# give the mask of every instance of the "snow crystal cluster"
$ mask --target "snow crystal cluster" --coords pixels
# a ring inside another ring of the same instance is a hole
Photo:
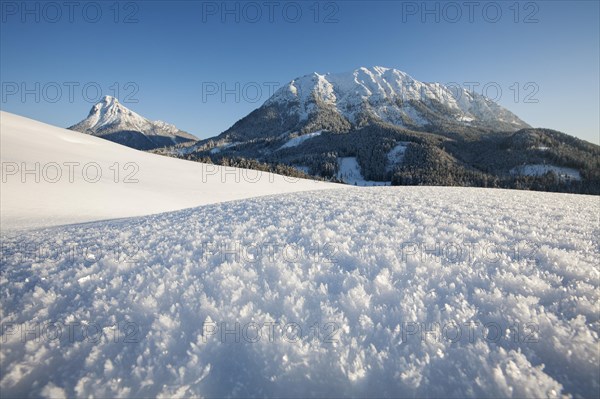
[[[298,193],[229,202],[157,215],[32,231],[3,237],[0,281],[2,334],[0,387],[3,397],[75,396],[80,397],[244,397],[253,396],[308,397],[345,396],[370,397],[597,397],[599,391],[598,320],[598,205],[597,197],[484,189],[408,187],[396,188],[352,188]]]

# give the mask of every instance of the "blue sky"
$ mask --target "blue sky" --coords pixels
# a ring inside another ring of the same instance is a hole
[[[148,118],[164,120],[203,138],[217,135],[264,102],[272,87],[312,72],[346,72],[361,66],[383,66],[401,69],[419,80],[468,85],[493,98],[533,126],[556,129],[599,144],[599,80],[600,14],[598,1],[480,2],[476,7],[464,2],[348,1],[260,1],[255,2],[147,1],[81,1],[70,9],[62,3],[2,1],[0,37],[0,79],[2,83],[1,109],[61,126],[72,125],[85,117],[99,94],[116,94],[126,106]],[[222,88],[229,91],[222,99]]]

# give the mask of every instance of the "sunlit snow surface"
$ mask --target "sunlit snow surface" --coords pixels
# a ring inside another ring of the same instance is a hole
[[[598,197],[487,189],[407,187],[350,188],[290,194],[202,206],[194,209],[110,222],[91,223],[3,236],[0,285],[2,334],[1,397],[51,396],[104,397],[248,396],[465,397],[538,397],[566,395],[593,397],[599,396],[598,299]],[[433,322],[446,330],[436,336]],[[259,336],[255,325],[270,323],[263,327]],[[279,330],[288,324],[288,336]]]
[[[0,111],[0,158],[2,165],[2,179],[0,183],[0,230],[7,230],[45,227],[159,213],[226,201],[273,194],[333,188],[337,185],[249,170],[181,160],[135,150],[97,137],[52,126],[16,115]]]

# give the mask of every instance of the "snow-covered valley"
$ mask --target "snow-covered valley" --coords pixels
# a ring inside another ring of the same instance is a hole
[[[600,389],[598,258],[600,201],[594,196],[491,189],[435,187],[350,187],[271,176],[264,181],[234,180],[235,169],[226,181],[221,173],[201,174],[202,165],[139,152],[98,139],[2,113],[2,243],[0,263],[1,329],[0,389],[3,397],[411,397],[597,397]],[[6,166],[35,162],[96,162],[107,172],[114,161],[139,163],[139,184],[114,184],[112,174],[92,184],[89,175],[53,182],[21,181],[21,170],[5,174]]]

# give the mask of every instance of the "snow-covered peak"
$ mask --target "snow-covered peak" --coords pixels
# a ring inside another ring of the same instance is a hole
[[[405,81],[411,82],[415,80],[402,71],[377,66],[372,68],[361,67],[350,72],[320,74],[316,72],[296,78],[278,90],[274,94],[266,103],[271,103],[290,100],[301,101],[309,98],[311,93],[315,92],[319,100],[333,99],[335,93],[345,96],[349,94],[370,95],[376,93],[385,94],[386,90],[390,94],[400,94],[401,84]]]
[[[101,105],[104,107],[111,107],[116,105],[120,103],[119,102],[117,98],[107,95],[103,97],[97,105]]]
[[[115,97],[109,96],[104,96],[98,103],[93,106],[87,118],[83,121],[88,129],[96,130],[97,129],[115,124],[125,124],[131,127],[142,127],[150,121],[130,110],[119,102]]]
[[[70,127],[70,129],[90,134],[101,137],[121,132],[130,132],[127,134],[135,136],[135,132],[139,133],[143,136],[148,137],[152,137],[167,138],[167,143],[174,144],[182,141],[197,140],[195,136],[180,130],[173,125],[160,121],[153,122],[132,111],[119,102],[115,97],[109,96],[104,96],[101,100],[92,107],[87,117],[76,125]],[[143,149],[151,148],[155,145],[166,145],[163,139],[158,144],[156,139],[150,139],[154,144],[145,143]],[[129,140],[126,144],[138,149],[137,144],[133,145]],[[134,140],[139,142],[139,138]]]
[[[474,124],[479,123],[492,125],[496,123],[517,128],[529,126],[516,116],[483,96],[463,89],[451,88],[441,84],[420,82],[401,70],[379,66],[358,68],[350,72],[320,74],[316,72],[293,80],[276,91],[272,97],[265,102],[265,106],[278,105],[288,106],[291,113],[297,114],[301,120],[306,120],[312,114],[319,111],[319,106],[329,106],[351,123],[357,122],[359,116],[367,114],[376,119],[398,125],[424,126],[432,123],[431,115],[460,124]]]

